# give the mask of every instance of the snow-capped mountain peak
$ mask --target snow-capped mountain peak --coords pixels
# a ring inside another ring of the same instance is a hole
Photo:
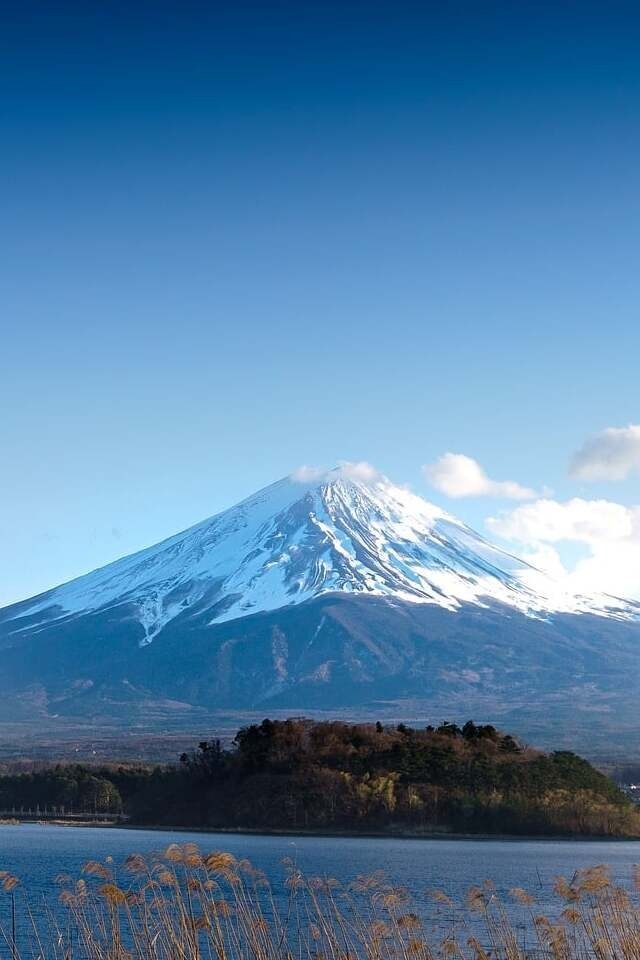
[[[147,644],[176,616],[205,611],[210,625],[303,602],[330,592],[359,594],[440,606],[453,611],[463,604],[485,605],[500,603],[533,617],[545,617],[555,612],[588,612],[623,618],[635,617],[635,607],[605,596],[577,597],[546,575],[488,542],[448,513],[370,470],[346,465],[322,474],[305,468],[269,486],[227,510],[163,542],[111,564],[17,606],[13,616],[32,625],[39,612],[49,621],[126,603],[143,627]]]

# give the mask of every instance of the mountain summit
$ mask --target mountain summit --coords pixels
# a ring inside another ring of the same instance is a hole
[[[517,708],[529,716],[544,700],[575,705],[588,698],[594,709],[612,709],[612,683],[637,684],[640,630],[638,605],[605,596],[577,597],[547,575],[492,544],[446,512],[368,469],[347,465],[322,474],[305,468],[267,487],[233,507],[161,543],[0,612],[0,644],[4,652],[0,691],[23,711],[96,718],[109,705],[127,703],[130,711],[150,705],[163,716],[167,710],[262,709],[266,706],[360,709],[363,704],[420,702],[420,710],[441,708],[442,702],[477,701],[485,717]]]
[[[394,598],[403,601],[434,604],[452,611],[467,603],[483,606],[492,601],[503,603],[534,617],[556,612],[587,612],[619,617],[633,617],[633,606],[606,596],[581,597],[564,590],[555,580],[493,545],[452,516],[382,476],[347,465],[318,475],[304,469],[267,487],[229,509],[161,543],[120,560],[13,608],[18,619],[44,617],[49,622],[127,602],[144,631],[141,643],[151,642],[169,621],[193,608],[201,615],[206,609],[211,625],[276,609],[334,592]]]

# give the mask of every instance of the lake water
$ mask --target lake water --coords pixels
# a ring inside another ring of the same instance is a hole
[[[284,877],[283,858],[292,858],[306,876],[332,877],[346,883],[358,875],[383,870],[390,880],[406,887],[415,899],[416,913],[433,912],[433,904],[425,894],[432,889],[441,889],[460,903],[469,887],[490,878],[495,884],[498,892],[506,896],[512,887],[524,887],[535,895],[542,910],[551,901],[553,879],[562,874],[570,879],[576,870],[602,863],[609,864],[613,878],[628,886],[633,865],[640,861],[640,842],[457,840],[411,840],[384,838],[285,837],[74,827],[26,824],[0,827],[0,868],[18,876],[36,911],[44,896],[57,910],[55,877],[64,873],[79,877],[83,862],[89,859],[103,860],[112,856],[116,869],[131,852],[149,856],[165,849],[171,843],[196,842],[202,851],[225,850],[248,860],[265,872],[278,892]],[[6,925],[9,915],[9,896],[0,892],[0,918]]]

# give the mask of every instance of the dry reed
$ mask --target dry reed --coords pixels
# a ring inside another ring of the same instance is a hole
[[[540,912],[533,895],[519,886],[503,901],[489,882],[469,890],[464,904],[457,904],[443,891],[427,891],[423,902],[412,902],[405,888],[392,885],[380,871],[345,885],[324,877],[304,877],[293,860],[284,861],[284,887],[275,892],[261,871],[225,852],[202,853],[194,844],[172,845],[162,855],[148,859],[134,853],[117,870],[112,862],[87,861],[80,879],[58,876],[60,905],[34,907],[16,877],[0,871],[0,884],[11,899],[10,923],[0,925],[0,955],[16,960],[287,960],[490,960],[526,960],[535,956],[557,960],[640,960],[640,870],[634,871],[628,890],[613,883],[605,866],[579,871],[572,879],[558,878],[546,913]]]

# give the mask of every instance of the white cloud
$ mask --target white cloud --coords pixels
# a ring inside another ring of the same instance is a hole
[[[347,478],[365,483],[371,483],[379,479],[381,475],[375,467],[366,461],[353,462],[347,461],[340,461],[338,468],[342,474]]]
[[[624,479],[634,472],[640,473],[640,425],[631,425],[621,428],[608,428],[587,440],[571,459],[570,474],[574,479],[588,482],[602,480],[618,481]]]
[[[564,580],[567,576],[567,571],[556,548],[548,544],[540,543],[533,548],[522,554],[522,559],[537,569],[542,571],[560,581]]]
[[[325,468],[302,464],[291,473],[290,477],[294,482],[303,484],[312,483],[321,479],[327,472]]]
[[[434,463],[422,467],[423,473],[427,480],[439,491],[452,498],[459,498],[477,496],[488,496],[519,500],[534,499],[537,495],[535,491],[512,481],[497,481],[490,478],[476,460],[463,454],[447,452]]]
[[[518,507],[487,520],[487,525],[492,532],[510,540],[516,541],[524,547],[524,558],[533,565],[565,580],[567,588],[580,593],[604,592],[616,596],[640,599],[640,506],[629,507],[611,501],[575,498],[564,502],[544,498]],[[585,544],[589,554],[578,561],[570,571],[562,565],[559,552],[554,545],[564,543]]]
[[[488,519],[487,524],[491,530],[506,538],[526,543],[572,541],[588,544],[595,544],[605,541],[618,541],[633,535],[634,525],[638,520],[635,514],[640,508],[629,508],[617,503],[604,500],[588,500],[574,498],[565,502],[548,499],[541,499]]]
[[[313,466],[304,464],[299,466],[291,473],[290,477],[294,482],[304,484],[319,482],[326,478],[333,477],[337,474],[361,483],[372,483],[381,478],[380,472],[372,465],[365,461],[352,462],[348,461],[339,461],[337,468],[333,470],[328,470],[323,467]]]

